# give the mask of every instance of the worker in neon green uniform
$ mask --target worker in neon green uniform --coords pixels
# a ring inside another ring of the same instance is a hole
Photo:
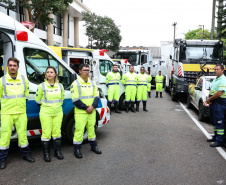
[[[158,98],[158,92],[160,92],[160,98],[162,98],[162,92],[163,86],[164,76],[161,75],[161,71],[159,71],[159,74],[155,77],[156,87],[156,94],[155,98]]]
[[[30,156],[30,152],[29,145],[27,138],[27,123],[26,104],[26,100],[28,100],[29,94],[29,84],[27,78],[26,78],[18,73],[19,65],[19,60],[12,57],[8,59],[7,65],[8,69],[8,73],[0,79],[0,89],[1,111],[1,128],[0,151],[0,169],[6,169],[6,162],[9,150],[11,136],[12,132],[13,124],[15,124],[16,129],[18,136],[18,145],[22,153],[23,159],[29,162],[35,162],[35,160]]]
[[[58,159],[63,159],[63,155],[61,153],[61,127],[63,118],[62,103],[63,105],[64,95],[64,89],[62,84],[58,82],[57,72],[55,68],[53,66],[49,66],[46,70],[45,78],[45,82],[41,83],[38,87],[36,94],[35,100],[37,104],[41,106],[40,113],[40,118],[42,130],[41,142],[42,142],[43,149],[44,159],[47,163],[51,161],[50,152],[50,143],[51,137],[53,138],[54,156]]]
[[[146,71],[146,73],[148,76],[148,80],[147,87],[148,97],[151,98],[151,85],[152,77],[149,73],[149,71]]]
[[[126,111],[128,114],[129,108],[129,104],[131,101],[131,111],[135,113],[136,111],[134,107],[135,102],[136,90],[137,79],[137,75],[138,74],[134,73],[134,67],[131,65],[129,68],[129,72],[127,72],[127,73],[123,75],[122,82],[126,87],[125,89],[126,105]]]
[[[137,94],[136,107],[136,111],[139,112],[139,105],[142,98],[143,104],[143,111],[149,111],[146,109],[147,97],[147,89],[148,77],[146,73],[145,75],[145,68],[143,67],[140,68],[140,72],[141,73],[137,74]]]
[[[107,74],[106,79],[105,81],[108,88],[108,106],[111,112],[111,104],[114,99],[115,113],[117,113],[121,114],[121,111],[118,110],[118,105],[120,89],[119,82],[121,78],[120,74],[118,72],[118,67],[115,63],[113,66],[113,70]]]
[[[96,112],[95,108],[99,107],[98,106],[99,98],[99,93],[96,84],[92,81],[90,80],[89,75],[89,65],[85,64],[81,64],[79,67],[79,73],[81,74],[79,78],[72,83],[71,88],[71,95],[74,106],[75,104],[74,114],[75,112],[74,118],[75,116],[75,129],[73,141],[74,150],[74,154],[76,158],[81,158],[83,157],[81,151],[80,152],[82,145],[83,140],[83,136],[85,128],[86,127],[88,134],[88,140],[91,146],[91,151],[92,151],[97,154],[101,154],[102,153],[99,149],[97,145],[96,138],[95,130],[96,116]]]

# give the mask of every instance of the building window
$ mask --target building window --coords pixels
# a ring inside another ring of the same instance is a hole
[[[54,34],[57,35],[62,36],[62,16],[60,16],[54,15],[53,20],[54,18],[54,22],[53,26],[54,30]]]

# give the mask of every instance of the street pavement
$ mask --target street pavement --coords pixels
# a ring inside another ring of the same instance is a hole
[[[50,163],[44,162],[43,157],[41,144],[39,139],[30,141],[30,146],[32,150],[32,155],[37,161],[32,164],[22,160],[16,143],[12,143],[6,169],[0,171],[0,185],[13,184],[39,184],[58,185],[62,184],[101,185],[131,185],[144,184],[195,185],[204,185],[226,184],[226,162],[216,149],[210,147],[206,141],[206,137],[190,118],[178,102],[172,102],[169,94],[163,93],[163,98],[154,98],[155,91],[152,89],[152,98],[148,100],[147,108],[150,112],[143,112],[141,103],[140,108],[140,112],[136,113],[131,112],[127,113],[124,112],[120,115],[112,112],[110,124],[98,129],[96,133],[98,144],[103,153],[100,155],[91,152],[89,144],[83,145],[82,149],[83,159],[76,159],[73,154],[73,146],[65,140],[62,147],[62,152],[65,158],[64,160],[57,160],[53,155],[53,149],[51,152],[52,160]],[[211,125],[207,122],[203,122],[202,125],[209,133],[213,133]],[[189,110],[196,119],[197,117],[197,111],[193,110]]]

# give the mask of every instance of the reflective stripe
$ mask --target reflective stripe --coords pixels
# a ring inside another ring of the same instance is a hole
[[[91,138],[93,139],[88,139],[88,141],[96,141],[96,138]]]
[[[119,82],[119,80],[117,79],[112,79],[114,80],[109,80],[109,82],[113,82],[114,81]]]
[[[28,143],[24,145],[17,145],[21,148],[25,148],[30,144]]]
[[[140,82],[148,82],[146,81],[137,81]]]
[[[217,130],[217,134],[220,135],[224,135],[224,129],[222,130]]]
[[[50,141],[50,139],[46,139],[41,137],[41,141]]]
[[[9,146],[5,147],[0,146],[0,150],[5,150],[9,149]]]
[[[4,95],[1,97],[4,99],[11,99],[16,98],[16,95],[7,96],[6,94],[6,96]]]
[[[162,82],[155,82],[158,83],[164,83]]]
[[[126,82],[137,82],[134,80],[126,80]]]
[[[79,98],[76,98],[72,100],[74,102],[79,100]]]
[[[36,101],[37,104],[41,104],[41,102],[40,101]]]
[[[25,94],[21,95],[17,95],[17,98],[20,98],[25,97]]]
[[[57,137],[52,137],[54,141],[55,140],[59,138],[61,138],[61,136]]]
[[[46,90],[44,81],[41,85],[44,92],[44,96],[46,101],[47,101]]]
[[[95,87],[93,81],[90,80],[91,84],[93,87],[93,95],[89,96],[82,96],[82,94],[81,90],[82,92],[81,87],[79,80],[76,80],[77,85],[79,94],[79,99],[87,99],[94,98],[94,89]]]
[[[46,100],[42,99],[41,102],[46,103],[55,103],[64,102],[60,99],[54,100]]]
[[[77,141],[73,141],[73,144],[82,144],[82,141],[78,141],[77,143]]]
[[[24,96],[25,98],[26,90],[26,86],[25,77],[22,75],[21,74],[22,82],[24,85]]]
[[[136,84],[124,84],[127,86],[131,86],[129,85],[133,86],[136,86]]]

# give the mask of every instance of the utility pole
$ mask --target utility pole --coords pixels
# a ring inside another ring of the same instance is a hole
[[[223,7],[223,1],[225,0],[219,0],[218,11],[217,19],[218,17],[217,24],[217,37],[220,41],[221,39],[222,25],[222,21]]]
[[[215,39],[214,38],[215,24],[215,12],[216,4],[216,0],[213,0],[212,14],[212,19],[211,32],[211,40]]]
[[[200,25],[198,26],[202,26],[203,36],[203,40],[204,38],[204,25]]]
[[[175,43],[175,32],[177,23],[175,22],[171,25],[174,26],[174,34],[173,43]]]

